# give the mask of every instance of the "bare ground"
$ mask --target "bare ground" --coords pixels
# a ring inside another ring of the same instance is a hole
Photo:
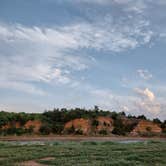
[[[56,159],[53,157],[46,157],[44,158],[39,159],[41,160],[48,161]]]
[[[0,141],[126,141],[131,140],[142,141],[151,140],[162,141],[166,141],[166,138],[160,137],[132,137],[114,136],[70,136],[72,135],[64,136],[56,136],[53,135],[49,136],[10,136],[0,137]]]
[[[17,165],[24,166],[46,166],[46,165],[38,163],[36,160],[28,160],[30,161],[25,161],[21,163],[20,163]],[[39,159],[37,160],[48,161],[56,159],[53,157],[46,157],[44,158]]]
[[[38,163],[35,161],[34,160],[26,161],[19,164],[18,164],[18,166],[47,166],[42,164]],[[17,165],[17,164],[16,165]]]

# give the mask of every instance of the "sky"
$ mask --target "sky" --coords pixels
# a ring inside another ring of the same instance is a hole
[[[34,0],[0,0],[0,110],[19,112],[42,112],[47,109],[59,108],[68,107],[66,108],[77,107],[93,108],[94,105],[98,105],[101,109],[116,111],[125,111],[126,114],[139,115],[143,114],[152,119],[157,117],[162,120],[166,119],[166,32],[166,0],[160,0],[156,1],[152,0]]]

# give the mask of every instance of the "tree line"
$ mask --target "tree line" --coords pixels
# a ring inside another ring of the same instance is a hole
[[[1,111],[0,114],[0,134],[3,135],[18,134],[16,135],[27,134],[32,134],[33,132],[33,125],[31,129],[26,129],[22,127],[18,128],[14,127],[12,127],[8,129],[3,129],[3,126],[13,122],[18,122],[23,126],[27,121],[32,120],[38,120],[42,122],[42,125],[39,130],[40,134],[51,134],[49,133],[57,134],[61,134],[64,128],[65,123],[72,120],[79,118],[85,118],[92,119],[93,125],[96,125],[94,119],[100,116],[107,116],[113,119],[114,121],[114,130],[111,132],[114,134],[121,135],[125,135],[129,133],[136,126],[137,122],[137,120],[142,120],[140,119],[146,120],[147,118],[143,115],[138,116],[126,115],[125,112],[106,111],[99,109],[99,107],[95,105],[93,109],[78,108],[70,109],[63,108],[61,109],[56,108],[52,110],[47,110],[42,113],[23,113],[25,112],[17,113]],[[163,133],[166,133],[166,119],[163,123],[157,118],[152,121],[157,124],[163,129]],[[133,123],[128,124],[124,124],[123,121],[124,117],[128,119],[133,120]]]

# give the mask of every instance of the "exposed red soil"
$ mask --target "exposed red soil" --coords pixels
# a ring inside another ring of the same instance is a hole
[[[85,135],[89,134],[91,129],[90,120],[89,119],[85,119],[81,118],[79,119],[75,119],[66,123],[64,127],[64,132],[68,130],[73,127],[75,131],[80,131],[78,130],[83,131],[81,132]]]
[[[42,124],[42,122],[38,120],[33,120],[35,121],[29,120],[29,122],[28,120],[24,126],[23,126],[19,123],[21,122],[13,121],[1,127],[2,130],[6,129],[15,128],[23,128],[28,129],[32,127],[33,128],[33,132],[36,133],[38,133],[40,128]]]
[[[149,131],[153,133],[158,133],[158,134],[162,132],[162,129],[156,124],[150,121],[145,120],[141,120],[133,130],[133,131],[130,133],[134,135],[138,135],[140,133],[147,133]]]
[[[34,133],[38,133],[40,128],[42,124],[42,122],[38,120],[33,120],[35,121],[30,120],[27,122],[26,123],[24,126],[27,130],[28,129],[32,127],[33,127],[33,131]]]
[[[114,128],[113,125],[113,120],[109,117],[103,117],[101,116],[96,119],[99,123],[99,125],[97,127],[97,131],[105,130],[109,133],[112,132],[113,128]]]
[[[12,121],[14,122],[11,122],[3,126],[2,125],[2,129],[7,129],[15,127],[16,128],[20,128],[21,126],[22,125],[18,122]]]
[[[95,127],[97,128],[94,128],[94,126],[92,126],[92,120],[88,119],[81,118],[79,119],[75,119],[70,121],[65,124],[64,129],[64,133],[72,128],[73,128],[75,132],[80,131],[85,135],[87,135],[94,132],[94,130],[96,134],[97,133],[103,130],[108,131],[106,132],[111,133],[113,129],[113,120],[109,117],[103,117],[101,116],[96,118],[96,121],[98,121],[98,125],[96,126]]]
[[[72,128],[73,128],[74,132],[73,133],[71,132],[70,134],[78,133],[81,131],[83,135],[91,135],[101,133],[99,132],[103,130],[107,132],[107,134],[111,134],[111,133],[114,128],[113,123],[113,119],[109,118],[111,117],[105,117],[101,116],[96,118],[96,121],[98,121],[98,125],[96,126],[92,126],[92,121],[94,120],[81,118],[79,119],[75,119],[68,122],[64,125],[64,132],[62,133],[68,133],[65,131],[67,131]],[[136,125],[130,135],[137,136],[141,133],[147,133],[149,132],[159,134],[162,132],[162,129],[156,124],[150,121],[144,120],[139,120],[124,118],[122,116],[122,121],[124,125],[128,125],[136,123]],[[2,129],[7,129],[15,127],[15,128],[19,128],[24,127],[22,128],[28,129],[32,127],[33,129],[34,134],[38,134],[39,132],[40,127],[42,126],[42,122],[38,120],[30,120],[23,126],[21,126],[21,124],[19,122],[13,121],[3,126],[2,125]]]

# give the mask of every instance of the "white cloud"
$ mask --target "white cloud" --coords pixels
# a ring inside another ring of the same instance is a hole
[[[12,81],[4,80],[2,81],[1,79],[0,84],[0,88],[6,89],[10,89],[19,91],[24,92],[30,94],[40,95],[43,96],[47,94],[42,90],[36,87],[32,84],[21,82]]]
[[[37,104],[38,103],[27,102],[15,103],[11,102],[10,104],[8,103],[6,103],[0,104],[1,111],[4,110],[2,111],[15,112],[23,112],[32,113],[36,113],[43,112],[43,107],[44,109],[43,103],[40,102],[40,105],[39,103]]]
[[[95,100],[96,104],[102,108],[107,109],[113,109],[114,106],[115,108],[115,102],[114,105],[112,104],[114,100],[114,96],[112,92],[111,91],[111,90],[100,89],[90,88],[90,90],[89,90],[91,94]]]
[[[154,101],[155,97],[154,93],[147,88],[144,90],[137,88],[136,87],[135,91],[137,94],[144,98],[149,100],[150,101]]]
[[[165,0],[160,0],[156,1],[152,0],[90,0],[92,1],[84,0],[71,0],[74,2],[90,3],[91,3],[95,4],[94,3],[102,5],[106,5],[116,3],[122,5],[126,5],[138,7],[140,6],[140,8],[142,8],[149,4],[155,4],[162,5],[166,5],[166,4]]]
[[[95,89],[90,92],[95,95],[100,97],[109,98],[109,99],[113,97],[113,96],[110,90],[109,90]]]
[[[139,108],[140,112],[141,110],[143,114],[147,114],[148,113],[152,114],[153,118],[154,117],[160,113],[161,107],[160,103],[156,102],[153,102],[153,103],[149,101],[139,101],[135,103],[138,110]]]
[[[153,118],[160,117],[158,118],[164,119],[165,118],[161,116],[164,115],[163,103],[165,103],[165,101],[163,101],[159,98],[157,98],[155,94],[152,91],[147,88],[143,89],[136,88],[134,91],[139,96],[135,96],[121,95],[113,93],[111,90],[95,89],[91,89],[91,93],[96,102],[101,108],[106,109],[118,111],[124,111],[127,113],[132,113],[130,114],[138,115],[143,114],[149,118]]]
[[[111,0],[90,0],[92,1],[86,0],[75,0],[72,2],[78,2],[85,3],[89,3],[90,5],[90,3],[94,4],[98,4],[102,5],[111,4],[109,3],[113,0],[109,1]]]
[[[136,88],[135,91],[141,98],[135,102],[135,106],[141,111],[142,111],[146,114],[148,112],[154,115],[154,116],[159,114],[161,110],[161,105],[156,98],[155,94],[147,88],[143,90],[138,88]]]
[[[150,42],[150,39],[153,35],[153,33],[149,30],[145,28],[149,26],[149,23],[145,20],[137,20],[137,24],[136,22],[129,22],[125,24],[123,22],[115,24],[108,21],[110,16],[109,15],[105,17],[105,22],[97,24],[79,24],[72,27],[71,31],[73,31],[74,38],[79,42],[79,47],[84,48],[93,48],[99,50],[118,52],[124,51],[129,49],[133,49],[140,46],[140,45],[145,44]],[[121,23],[122,24],[123,24],[123,29],[122,27]]]
[[[138,70],[137,71],[137,72],[141,78],[145,79],[143,80],[148,80],[152,78],[153,76],[148,70],[140,69]]]
[[[96,89],[92,88],[90,91],[90,92],[95,100],[98,106],[99,105],[101,108],[106,109],[107,109],[120,112],[120,111],[124,111],[129,112],[131,111],[133,106],[132,107],[132,103],[136,101],[136,98],[132,96],[126,95],[120,95],[113,92],[109,89]]]
[[[31,28],[25,27],[20,25],[12,26],[4,25],[0,25],[0,67],[1,65],[0,74],[1,75],[0,82],[0,88],[7,88],[18,90],[29,93],[43,94],[42,90],[40,90],[29,82],[37,82],[52,83],[52,82],[60,84],[73,84],[74,82],[72,82],[69,70],[83,70],[87,68],[88,59],[86,59],[77,55],[72,55],[72,53],[68,50],[78,48],[78,44],[72,35],[68,32],[61,32],[61,30],[51,29],[41,29],[37,27]]]
[[[71,2],[75,2],[91,4],[95,4],[103,6],[108,6],[108,5],[112,6],[115,5],[119,5],[123,7],[124,11],[132,11],[138,13],[142,13],[145,8],[146,8],[147,4],[146,0],[89,0],[91,1],[87,0],[76,0]]]
[[[9,82],[17,82],[20,84],[26,81],[27,85],[29,81],[42,82],[48,83],[55,82],[61,84],[75,84],[71,77],[71,72],[65,73],[66,70],[70,71],[74,71],[83,70],[87,68],[91,60],[88,56],[79,56],[79,49],[94,49],[98,51],[102,50],[106,51],[119,52],[134,48],[149,42],[149,40],[146,40],[148,34],[151,39],[151,35],[150,31],[145,28],[149,25],[146,21],[141,20],[137,20],[137,24],[130,22],[123,26],[123,29],[121,25],[123,22],[114,24],[109,22],[109,15],[105,19],[104,23],[79,23],[68,26],[60,27],[45,28],[35,27],[27,27],[20,25],[10,25],[0,24],[0,59],[1,71],[0,69],[1,79],[5,80]]]
[[[127,113],[131,111],[129,107],[127,106],[122,106],[122,111],[127,112]]]
[[[149,118],[155,118],[157,117],[163,120],[166,118],[162,116],[165,115],[165,100],[158,97],[150,90],[148,88],[142,89],[137,88],[134,90],[137,95],[138,96],[132,95],[123,95],[117,94],[112,91],[109,89],[100,89],[92,87],[88,87],[88,92],[91,94],[95,104],[96,104],[101,108],[107,110],[118,111],[124,111],[127,113],[129,113],[135,115],[139,115],[143,114]]]

